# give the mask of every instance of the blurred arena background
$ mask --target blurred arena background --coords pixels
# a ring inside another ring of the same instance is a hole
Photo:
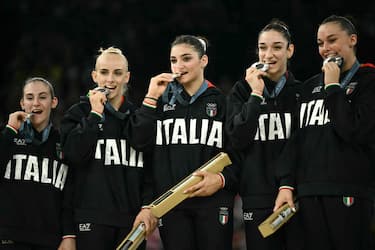
[[[348,7],[340,1],[270,0],[266,1],[226,0],[219,1],[211,0],[174,0],[156,1],[134,0],[114,0],[110,1],[90,0],[43,1],[39,0],[4,0],[0,5],[0,11],[2,19],[2,54],[3,62],[0,75],[1,87],[0,99],[1,105],[0,121],[4,122],[10,112],[16,110],[19,106],[20,88],[26,77],[39,75],[45,77],[55,84],[60,103],[55,116],[57,120],[64,111],[92,86],[90,73],[97,50],[101,47],[116,46],[121,48],[127,56],[130,64],[131,76],[129,98],[138,105],[142,97],[146,92],[150,77],[162,72],[169,71],[169,52],[170,44],[177,35],[184,34],[204,35],[211,44],[208,50],[209,63],[206,73],[207,78],[227,92],[235,81],[243,77],[245,69],[255,60],[255,48],[259,30],[274,17],[282,19],[289,25],[296,47],[296,53],[291,62],[291,69],[299,79],[303,80],[319,70],[320,60],[316,44],[316,31],[319,23],[330,14],[348,15],[353,17],[360,35],[358,54],[361,62],[375,62],[375,1],[358,1]]]
[[[0,123],[6,122],[9,113],[18,110],[21,87],[25,79],[32,76],[41,76],[50,80],[55,86],[60,102],[53,118],[57,124],[63,113],[69,106],[78,101],[79,96],[84,94],[93,86],[90,74],[97,51],[100,47],[116,46],[122,49],[129,61],[131,74],[129,98],[138,105],[146,92],[150,77],[163,72],[169,72],[169,54],[170,44],[176,35],[185,34],[201,35],[207,37],[211,45],[208,49],[209,63],[205,76],[226,93],[235,82],[243,77],[245,69],[256,60],[255,51],[259,30],[273,18],[278,18],[288,23],[296,48],[296,53],[291,62],[291,69],[299,80],[303,80],[319,71],[321,62],[316,43],[316,31],[319,23],[326,17],[332,14],[346,15],[351,17],[359,32],[358,59],[362,62],[375,63],[375,1],[365,1],[359,0],[347,5],[338,0],[323,1],[287,0],[250,1],[246,0],[168,0],[164,1],[128,0],[114,0],[110,1],[90,0],[41,1],[37,0],[3,0],[0,5],[0,12],[2,19],[2,56],[3,60],[0,77]],[[240,209],[236,213],[236,232],[234,236],[234,249],[244,249]],[[149,249],[159,249],[157,231],[149,242]]]

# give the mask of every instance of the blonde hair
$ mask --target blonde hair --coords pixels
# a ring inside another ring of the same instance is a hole
[[[96,58],[95,69],[97,66],[97,64],[98,58],[104,54],[115,54],[119,55],[124,59],[125,63],[127,72],[128,70],[128,61],[124,54],[122,53],[121,49],[112,46],[105,49],[101,48],[98,50],[98,54]]]

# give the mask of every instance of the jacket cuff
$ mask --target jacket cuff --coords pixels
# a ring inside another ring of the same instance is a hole
[[[4,137],[5,140],[9,141],[13,140],[18,133],[18,131],[14,128],[10,126],[7,125],[3,130],[2,133]]]
[[[248,103],[253,103],[258,104],[260,105],[264,100],[264,98],[263,97],[253,93],[251,93],[249,98]]]
[[[332,83],[330,84],[326,84],[324,88],[328,96],[334,93],[340,92],[342,90],[340,84],[338,83]]]
[[[92,125],[96,125],[97,124],[101,121],[102,121],[103,117],[103,115],[98,114],[100,113],[95,112],[95,113],[91,111],[88,116],[87,119],[88,124]]]
[[[75,239],[76,237],[76,235],[72,235],[66,234],[68,235],[65,235],[61,238],[64,239],[69,239],[70,238]]]
[[[295,183],[292,178],[283,178],[285,179],[281,179],[279,185],[280,188],[285,187],[289,187],[294,189],[295,187]]]

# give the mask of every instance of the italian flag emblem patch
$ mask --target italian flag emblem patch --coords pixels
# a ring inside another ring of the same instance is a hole
[[[344,196],[343,198],[343,202],[345,206],[349,207],[353,205],[354,203],[354,197],[348,197]]]
[[[224,225],[228,223],[229,217],[229,215],[228,208],[224,207],[220,207],[219,212],[219,220],[220,224]]]

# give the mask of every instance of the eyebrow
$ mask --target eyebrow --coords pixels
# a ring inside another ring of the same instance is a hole
[[[117,69],[113,69],[113,71],[127,71],[127,69],[125,68],[115,68]],[[97,71],[112,71],[110,69],[106,68],[98,68]]]
[[[326,39],[327,39],[337,36],[337,34],[333,33],[335,34],[331,34],[326,37]],[[321,40],[323,39],[319,39],[319,38],[316,40]]]
[[[44,91],[42,92],[36,93],[36,95],[47,94],[48,94],[48,91]],[[34,95],[34,93],[25,93],[26,96],[30,96]]]
[[[272,43],[273,45],[278,44],[282,44],[286,43],[284,42],[278,41],[280,42],[276,42]],[[257,44],[263,45],[266,44],[265,42],[261,42]]]
[[[193,55],[190,53],[186,53],[181,55],[180,56],[180,57]],[[175,58],[177,56],[171,56],[171,58]]]

